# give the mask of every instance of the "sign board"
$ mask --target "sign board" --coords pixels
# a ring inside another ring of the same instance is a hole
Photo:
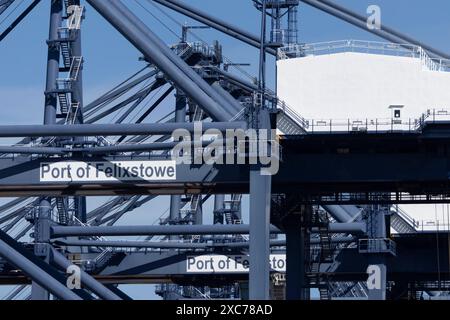
[[[139,181],[169,181],[176,180],[177,176],[176,169],[176,161],[96,161],[92,162],[76,161],[68,161],[64,162],[43,162],[40,166],[40,182],[86,182]]]
[[[243,273],[248,272],[250,267],[249,256],[247,255],[202,255],[198,256],[188,256],[186,262],[186,269],[187,273]],[[286,272],[286,254],[271,254],[269,260],[271,271]]]

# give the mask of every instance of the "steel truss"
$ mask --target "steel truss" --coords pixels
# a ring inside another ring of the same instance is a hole
[[[402,255],[405,251],[379,246],[387,243],[390,216],[393,228],[415,234],[418,230],[405,213],[390,211],[391,203],[445,203],[448,198],[448,167],[443,165],[434,176],[419,176],[428,183],[416,193],[418,187],[389,182],[380,186],[372,176],[358,181],[357,188],[367,188],[366,192],[355,192],[342,177],[321,183],[331,189],[321,190],[321,185],[308,194],[311,185],[301,177],[287,174],[304,154],[296,153],[305,142],[294,142],[307,136],[307,122],[293,112],[272,92],[265,87],[266,54],[277,56],[277,48],[297,43],[297,0],[269,0],[253,1],[262,14],[261,35],[255,35],[178,0],[153,0],[158,4],[183,14],[260,50],[260,74],[257,82],[243,79],[228,71],[229,64],[224,64],[221,46],[187,42],[188,27],[183,27],[181,41],[170,48],[120,0],[85,0],[97,11],[143,55],[144,68],[89,104],[85,104],[83,97],[84,60],[81,38],[85,8],[81,0],[51,0],[44,120],[43,126],[0,126],[0,137],[23,137],[16,145],[0,148],[1,195],[25,196],[0,206],[0,283],[19,284],[5,299],[11,299],[25,293],[27,299],[100,299],[111,300],[130,299],[116,287],[140,276],[143,282],[171,280],[174,284],[158,286],[157,293],[166,298],[234,298],[267,299],[280,283],[286,287],[284,299],[309,299],[309,288],[319,288],[321,300],[339,297],[385,299],[387,290],[396,286],[386,280],[402,270],[395,264],[389,264],[388,254],[398,255],[398,266],[409,258]],[[176,128],[192,132],[199,121],[204,129],[281,129],[285,135],[286,155],[283,159],[281,174],[272,178],[260,174],[261,166],[241,165],[230,169],[225,166],[178,166],[178,179],[173,182],[149,183],[142,181],[107,183],[43,183],[38,179],[42,163],[55,163],[63,161],[94,161],[167,160],[175,144],[169,137]],[[250,272],[235,276],[197,275],[197,284],[189,284],[189,274],[176,265],[193,256],[216,253],[249,256]],[[160,195],[171,195],[168,215],[160,220],[160,226],[116,226],[126,215],[149,203]],[[380,267],[383,284],[382,289],[370,290],[363,284],[367,275],[358,268],[351,273],[337,262],[353,261],[355,254],[367,256],[367,264]],[[360,27],[362,17],[326,0],[300,1]],[[435,57],[448,58],[446,54],[420,43],[388,27],[374,33],[390,41],[419,45]],[[448,278],[436,284],[425,271],[423,277],[415,282],[408,278],[411,292],[448,288]],[[71,290],[66,286],[67,270],[75,265],[81,268],[82,289]],[[285,278],[267,264],[271,253],[287,254]],[[41,1],[33,1],[0,35],[1,42]],[[445,124],[427,136],[427,132],[412,133],[411,140],[449,138]],[[214,197],[214,226],[203,225],[204,206],[209,197]],[[87,210],[86,195],[107,195],[114,197],[91,211]],[[175,92],[175,106],[163,117],[155,120],[154,113]],[[250,194],[250,221],[245,225],[242,216],[242,194]],[[436,157],[420,151],[413,155],[427,157],[431,166],[448,160],[448,155]],[[138,241],[107,240],[107,235],[141,235]],[[8,10],[15,0],[0,0],[0,16]],[[272,19],[271,40],[266,39],[267,16]],[[284,233],[287,239],[271,239],[274,234]],[[379,138],[368,135],[363,142],[370,143]],[[282,20],[286,14],[288,28],[282,30]],[[154,269],[144,269],[153,263],[161,266]],[[249,281],[248,295],[243,283]],[[395,153],[386,158],[395,159]]]

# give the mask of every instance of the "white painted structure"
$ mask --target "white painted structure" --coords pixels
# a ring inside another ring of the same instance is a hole
[[[383,43],[356,41],[340,41],[283,49],[278,65],[277,87],[278,96],[300,115],[307,120],[312,119],[340,120],[347,119],[371,119],[380,118],[391,119],[394,114],[390,106],[403,106],[400,111],[402,119],[417,119],[429,109],[450,110],[450,75],[446,61],[432,61],[420,47],[405,48],[401,46]],[[306,55],[302,57],[287,58],[296,52],[293,56]]]
[[[415,121],[430,109],[428,116],[436,114],[444,116],[446,121],[450,119],[450,61],[432,60],[422,48],[418,47],[376,42],[346,40],[333,42],[293,46],[281,49],[277,66],[277,94],[294,112],[304,118],[309,125],[306,131],[340,130],[369,130],[389,128],[392,123],[396,124],[395,130],[408,130],[408,124],[416,125]],[[419,229],[428,230],[450,230],[450,206],[445,204],[437,205],[410,205],[400,206],[415,219]],[[396,111],[401,113],[398,121]]]

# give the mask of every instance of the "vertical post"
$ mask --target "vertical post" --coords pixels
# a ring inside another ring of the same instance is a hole
[[[214,199],[214,224],[223,224],[224,222],[224,214],[223,216],[224,203],[225,195],[216,195]]]
[[[80,124],[84,124],[83,113],[83,102],[84,104],[83,95],[83,61],[81,61],[80,69],[79,69],[77,78],[73,81],[72,86],[72,102],[79,104],[79,108],[77,113],[77,117],[75,119],[75,123]],[[74,40],[71,44],[72,57],[83,57],[82,50],[82,33],[81,28],[79,29],[76,28],[69,31],[74,35]],[[80,1],[79,0],[75,1],[75,6],[80,6]]]
[[[250,300],[268,300],[270,289],[270,267],[269,263],[270,251],[270,212],[271,190],[271,176],[261,174],[261,165],[252,165],[250,171],[250,228],[249,261],[250,265],[249,276],[249,296]],[[266,129],[270,128],[270,122],[268,110],[264,108],[265,106],[265,80],[266,54],[265,50],[266,44],[266,21],[267,17],[266,12],[267,5],[266,0],[262,0],[261,16],[261,33],[259,73],[259,93],[261,97],[261,101],[255,105],[255,113],[254,115],[256,122],[254,129]]]
[[[264,101],[265,97],[264,93],[266,85],[266,32],[267,16],[266,11],[267,5],[266,0],[262,0],[262,4],[261,31],[260,53],[259,70],[259,88],[261,92],[262,98],[261,104],[264,106]]]
[[[84,124],[84,116],[83,109],[84,105],[83,94],[83,57],[82,59],[80,67],[78,71],[77,78],[71,83],[72,89],[72,103],[77,104],[78,106],[77,112],[73,122],[76,124]],[[70,30],[71,35],[74,40],[70,46],[72,59],[75,57],[82,57],[82,41],[81,20],[80,22],[80,28],[74,28]],[[76,217],[85,224],[87,221],[87,208],[86,197],[79,196],[74,198],[76,211]],[[78,143],[82,143],[85,139],[82,137],[75,137],[74,140]],[[73,6],[81,6],[80,0],[73,1]],[[70,112],[74,111],[70,105]],[[83,17],[79,18],[83,20]]]
[[[271,190],[272,176],[262,174],[261,170],[262,166],[260,165],[252,165],[250,171],[250,242],[249,251],[250,257],[249,294],[250,300],[264,300],[269,299],[270,281],[270,267],[269,263],[270,253],[270,222],[271,200]],[[260,108],[256,110],[259,128],[264,129],[270,129],[270,117],[269,110]],[[260,136],[266,133],[261,129],[259,133],[259,139],[270,141],[271,130],[266,131],[267,136]]]
[[[368,260],[369,266],[368,299],[371,300],[386,300],[387,271],[386,266],[386,252],[372,252]],[[386,229],[385,207],[381,206],[374,206],[370,213],[369,212],[368,223],[369,239],[386,239],[387,236]]]
[[[50,230],[51,214],[52,209],[51,204],[51,198],[42,198],[39,205],[34,228],[34,237],[35,243],[34,252],[37,256],[42,257],[48,262],[50,258],[49,253]],[[32,290],[31,299],[40,301],[43,300],[49,300],[50,296],[48,291],[35,282],[32,282]]]
[[[306,246],[309,242],[307,238],[309,235],[306,231],[306,229],[301,227],[301,217],[296,215],[287,218],[284,224],[286,235],[286,300],[306,300],[305,289],[306,284],[305,255]]]
[[[186,109],[187,101],[186,97],[182,91],[178,90],[175,97],[176,98],[175,113],[175,123],[182,123],[186,122]],[[180,219],[181,203],[181,195],[172,195],[170,198],[170,220],[172,223]],[[170,240],[174,240],[178,238],[177,236],[170,236]]]
[[[368,300],[386,300],[386,294],[387,274],[387,270],[386,266],[385,257],[381,255],[376,255],[369,257],[369,262],[371,270],[374,274],[373,275],[379,279],[374,280],[379,283],[379,287],[369,287],[368,294]]]
[[[57,100],[57,79],[59,74],[60,56],[60,47],[57,41],[59,37],[58,32],[62,22],[62,17],[63,5],[62,0],[52,0],[50,7],[50,20],[48,46],[47,68],[45,96],[44,119],[44,124],[49,125],[56,124]],[[42,198],[40,202],[38,213],[35,220],[34,232],[35,236],[35,254],[39,256],[44,256],[48,261],[49,255],[46,249],[50,236],[51,202],[51,198]],[[35,282],[32,282],[32,292],[31,296],[32,300],[49,300],[49,293],[43,288]]]
[[[172,195],[170,198],[170,222],[173,223],[178,220],[180,216],[181,204],[181,197],[178,195]]]
[[[57,78],[59,73],[60,53],[60,48],[57,42],[58,38],[58,31],[61,26],[62,20],[62,13],[63,7],[62,0],[51,0],[50,26],[49,31],[48,53],[47,66],[46,88],[45,99],[45,107],[44,124],[56,124],[57,99],[57,95],[55,92],[57,88]]]
[[[293,6],[288,9],[288,45],[294,45],[298,43],[298,25],[297,21],[298,9],[298,4],[294,4]]]
[[[200,225],[203,224],[203,205],[202,200],[203,198],[200,194],[199,197],[198,202],[195,215],[195,223],[196,225]]]
[[[250,256],[249,293],[250,300],[268,300],[269,296],[270,282],[269,284],[270,272],[269,260],[270,252],[270,234],[269,230],[270,222],[271,179],[271,176],[265,176],[261,175],[259,166],[256,166],[251,169],[250,176],[250,241],[249,252]]]

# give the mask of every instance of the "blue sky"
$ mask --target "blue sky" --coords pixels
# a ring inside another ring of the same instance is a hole
[[[6,39],[0,45],[0,73],[0,96],[2,103],[0,114],[0,123],[41,123],[43,98],[42,92],[45,79],[46,46],[45,42],[48,31],[48,9],[50,0],[42,2],[28,18]],[[85,88],[87,101],[135,71],[142,65],[137,58],[141,55],[91,8],[87,6],[86,19],[84,25]],[[450,21],[447,16],[450,11],[450,2],[445,0],[412,1],[404,0],[341,0],[337,2],[363,14],[370,3],[381,6],[383,23],[413,36],[442,50],[450,52]],[[340,21],[302,3],[300,10],[300,42],[315,42],[344,39],[377,39],[368,33]],[[259,30],[259,17],[250,0],[188,0],[190,4],[255,33]],[[196,32],[204,39],[210,41],[217,39],[224,45],[224,55],[236,62],[248,62],[253,65],[247,69],[253,74],[257,74],[256,69],[258,58],[257,51],[229,37],[212,30]],[[136,4],[135,0],[127,0],[128,5],[162,38],[168,43],[177,42],[175,36]],[[137,0],[146,6],[176,32],[180,32],[180,27],[142,0]],[[181,16],[164,9],[181,23],[196,24]],[[273,63],[270,69],[268,82],[273,84]]]
[[[48,24],[49,0],[44,0],[26,20],[8,37],[0,45],[0,124],[38,124],[42,122],[43,95],[45,79],[46,45],[45,41],[48,33]],[[98,15],[91,7],[87,6],[86,19],[83,25],[83,40],[85,64],[84,78],[86,103],[98,96],[142,67],[142,62],[137,61],[141,54]],[[335,0],[336,2],[364,15],[368,6],[373,4],[380,5],[382,12],[382,23],[403,32],[443,51],[450,52],[450,0]],[[380,40],[370,34],[340,21],[302,3],[299,16],[300,41],[305,43],[347,39]],[[188,3],[254,33],[258,33],[260,28],[260,19],[250,0],[189,0]],[[247,62],[253,65],[245,69],[253,75],[257,75],[258,51],[213,30],[201,30],[196,32],[201,38],[207,41],[219,40],[224,48],[224,54],[234,62]],[[171,32],[138,6],[135,0],[124,1],[136,13],[168,44],[174,43],[178,40]],[[141,210],[130,220],[123,223],[150,223],[165,210],[164,200],[151,204],[152,212],[158,212],[149,217],[147,210]],[[137,0],[148,8],[162,20],[173,31],[180,33],[180,26],[162,14],[144,0]],[[152,297],[147,287],[134,288],[129,291],[137,297],[144,298]],[[180,23],[199,24],[168,10],[163,9]],[[274,62],[270,60],[268,84],[274,84]],[[0,25],[1,30],[6,26],[6,22]]]

